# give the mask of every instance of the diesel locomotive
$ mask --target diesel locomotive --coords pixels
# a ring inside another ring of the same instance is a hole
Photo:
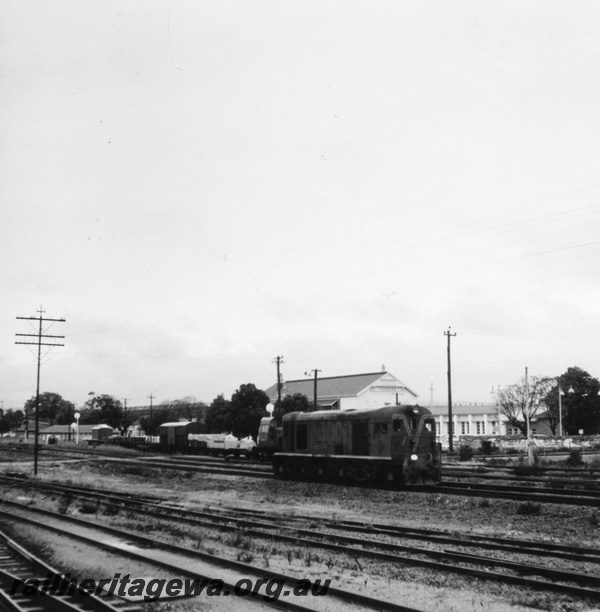
[[[441,477],[441,446],[436,442],[435,421],[430,411],[420,406],[386,406],[381,408],[340,411],[320,411],[308,413],[293,412],[283,416],[281,426],[271,417],[262,420],[258,438],[258,448],[271,454],[275,476],[286,479],[319,480],[334,482],[385,483],[400,486],[422,482],[439,482]]]

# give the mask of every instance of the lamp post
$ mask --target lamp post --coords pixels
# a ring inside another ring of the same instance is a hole
[[[571,385],[567,392],[572,398],[575,393],[575,391]],[[565,420],[567,420],[566,418],[568,414],[568,404],[566,409],[565,416]]]
[[[74,417],[76,420],[76,445],[80,444],[79,443],[79,420],[81,416],[82,415],[78,412],[77,411],[74,415]]]
[[[562,403],[561,396],[563,392],[560,386],[560,378],[557,378],[558,388],[558,397],[559,419],[559,435],[562,439],[563,434],[562,415]]]

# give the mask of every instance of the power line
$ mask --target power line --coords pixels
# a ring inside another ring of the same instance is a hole
[[[447,368],[448,390],[448,408],[449,430],[449,451],[453,452],[453,434],[452,409],[452,399],[451,376],[451,355],[450,348],[451,336],[456,336],[456,333],[451,333],[451,327],[449,327],[448,331],[443,333],[448,337],[447,346]]]
[[[317,380],[318,372],[322,371],[318,369],[314,369],[306,372],[305,371],[305,375],[310,376],[312,372],[313,374],[314,372],[314,411],[317,411],[317,405],[318,407],[317,400],[318,395],[317,392]]]
[[[155,397],[152,393],[146,397],[150,399],[150,420],[152,420],[153,412],[153,399],[155,399]]]
[[[50,339],[64,339],[64,336],[58,335],[43,334],[43,322],[65,322],[65,319],[53,319],[43,317],[44,312],[40,306],[39,312],[39,317],[15,317],[20,320],[39,321],[38,334],[31,334],[17,333],[16,336],[25,337],[36,337],[38,341],[16,341],[15,344],[28,345],[37,345],[38,349],[37,358],[37,373],[36,396],[35,425],[34,456],[34,475],[37,475],[39,444],[39,397],[40,379],[41,357],[41,346],[64,346],[64,343],[48,342],[44,342],[41,340]],[[28,437],[28,432],[29,422],[26,410],[25,426],[26,438]]]
[[[278,356],[272,361],[277,363],[277,386],[278,398],[279,406],[281,406],[281,392],[283,385],[281,381],[280,366],[283,362],[283,356]]]

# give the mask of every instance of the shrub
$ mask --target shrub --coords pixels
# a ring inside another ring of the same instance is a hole
[[[472,459],[473,455],[473,448],[467,445],[461,445],[459,448],[459,461],[469,461]]]
[[[238,561],[242,561],[244,563],[251,564],[254,559],[254,554],[250,552],[246,551],[241,551],[238,555],[237,557]]]
[[[79,512],[85,514],[96,514],[98,510],[98,504],[90,501],[83,501],[80,506],[79,508]]]
[[[74,499],[72,495],[67,494],[59,500],[58,507],[58,512],[61,514],[66,514],[70,506]]]
[[[118,505],[110,503],[103,507],[103,514],[107,516],[115,516],[119,514],[120,508]]]
[[[584,462],[582,458],[582,453],[581,449],[571,449],[569,456],[566,461],[566,465],[569,467],[578,467],[582,466]]]

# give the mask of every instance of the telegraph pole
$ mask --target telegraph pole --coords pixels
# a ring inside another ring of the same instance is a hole
[[[447,336],[447,368],[448,390],[448,408],[449,430],[449,451],[453,452],[453,434],[452,407],[451,373],[451,337],[458,335],[455,333],[451,333],[451,327],[449,327],[448,331],[443,333]]]
[[[37,475],[38,463],[39,441],[39,397],[40,379],[41,357],[41,346],[64,346],[64,343],[43,342],[43,340],[50,339],[64,339],[64,336],[44,334],[43,329],[44,322],[65,322],[65,319],[53,319],[43,317],[44,311],[40,305],[39,317],[15,317],[19,320],[39,321],[38,334],[30,334],[16,333],[17,336],[37,338],[37,341],[16,341],[15,344],[33,345],[37,345],[38,349],[37,358],[37,373],[36,396],[35,425],[34,456],[34,475]],[[28,420],[26,420],[26,434],[28,427]]]
[[[127,427],[127,402],[128,398],[123,398],[124,404],[123,414],[123,418],[121,426],[121,435],[125,435]]]
[[[318,373],[322,370],[320,370],[316,369],[305,372],[305,375],[310,376],[311,373],[314,373],[314,411],[317,411],[317,379]]]
[[[272,361],[277,363],[277,387],[279,407],[281,406],[281,392],[283,385],[281,381],[280,366],[283,362],[283,356],[278,356]]]
[[[146,396],[150,399],[150,420],[152,419],[153,411],[153,407],[152,400],[156,397],[152,394],[148,395],[150,396]]]
[[[531,434],[531,429],[530,404],[531,406],[529,389],[528,368],[525,366],[525,411],[527,430],[527,440],[528,462],[531,467],[535,462],[533,447],[533,442]]]

